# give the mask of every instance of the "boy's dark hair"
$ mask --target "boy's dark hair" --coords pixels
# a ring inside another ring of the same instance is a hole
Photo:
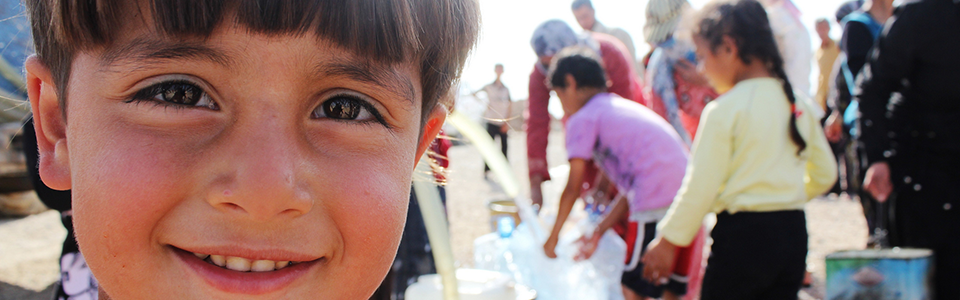
[[[787,77],[783,66],[784,62],[775,39],[765,10],[761,4],[754,0],[736,0],[727,2],[714,2],[703,8],[699,22],[695,29],[695,34],[709,43],[713,52],[722,44],[724,35],[732,38],[736,44],[739,52],[739,57],[745,64],[749,64],[754,59],[758,59],[766,65],[770,72],[779,78],[783,85],[783,89],[790,104],[794,107],[796,100],[792,87]],[[798,130],[796,123],[796,116],[795,112],[790,112],[790,136],[794,143],[799,147],[798,154],[806,148],[806,143]]]
[[[607,82],[606,73],[602,65],[602,58],[594,51],[588,47],[578,46],[572,46],[561,50],[553,59],[547,75],[548,85],[552,88],[556,87],[563,88],[567,86],[565,79],[566,75],[572,75],[576,83],[578,88],[589,87],[607,89]]]
[[[571,6],[571,9],[574,10],[578,9],[581,7],[586,6],[592,9],[593,9],[592,1],[590,0],[574,0]]]
[[[154,21],[155,29],[165,36],[202,38],[210,36],[215,28],[224,23],[235,22],[248,28],[252,32],[273,35],[312,33],[376,63],[389,64],[408,62],[418,63],[423,91],[423,120],[439,101],[453,101],[448,95],[451,86],[458,78],[468,54],[475,42],[479,26],[479,10],[475,0],[420,1],[416,0],[149,0],[140,1],[118,0],[25,0],[30,15],[37,54],[40,61],[50,69],[60,96],[61,106],[65,108],[66,88],[72,62],[78,52],[99,47],[110,47],[125,24],[127,17],[145,11],[153,14],[141,18]]]

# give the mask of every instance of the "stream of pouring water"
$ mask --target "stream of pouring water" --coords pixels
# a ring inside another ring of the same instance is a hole
[[[438,273],[444,286],[443,293],[446,300],[459,300],[452,247],[449,238],[449,232],[444,210],[438,192],[432,180],[422,179],[426,176],[432,177],[432,172],[428,161],[422,158],[416,169],[415,179],[413,184],[424,221]],[[520,189],[517,179],[513,173],[505,157],[495,145],[493,140],[485,130],[464,115],[455,111],[447,117],[447,122],[455,127],[479,152],[498,180],[507,197],[517,199]],[[517,204],[523,220],[534,220],[536,215],[528,199],[518,199]]]

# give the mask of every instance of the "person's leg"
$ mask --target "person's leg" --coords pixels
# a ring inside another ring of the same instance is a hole
[[[719,239],[721,244],[727,244],[732,242],[729,238],[713,233],[714,241],[701,286],[701,300],[715,300],[736,299],[751,300],[757,297],[757,289],[769,285],[769,276],[759,268],[755,262],[751,262],[747,254],[739,253],[729,245],[717,245]]]
[[[487,124],[486,122],[486,129],[491,138],[495,140],[498,135],[500,134],[499,127],[499,126],[488,122]],[[484,164],[484,171],[485,173],[490,170],[489,165],[487,165],[485,161]]]
[[[503,154],[505,159],[509,158],[508,157],[508,133],[504,132],[502,133],[501,134],[501,142],[502,146],[501,147],[501,151]]]
[[[758,299],[797,299],[799,291],[802,288],[804,277],[806,273],[806,257],[808,246],[808,237],[806,229],[806,224],[803,216],[798,217],[793,216],[786,219],[781,225],[784,232],[780,239],[778,252],[782,268],[776,276],[776,280],[769,289],[760,295]]]
[[[851,141],[849,140],[845,142],[842,155],[844,156],[845,178],[847,181],[847,194],[852,198],[864,194],[861,190],[865,172],[865,170],[861,170],[861,163],[857,154],[858,149],[856,146],[856,141]]]
[[[673,272],[668,283],[665,287],[664,295],[664,299],[677,299],[692,291],[688,289],[696,279],[695,289],[699,290],[700,272],[700,267],[702,260],[702,250],[705,237],[702,226],[691,243],[686,247],[680,248],[676,257]]]
[[[645,299],[644,297],[660,298],[663,292],[663,287],[655,285],[642,278],[643,264],[638,262],[634,269],[625,271],[622,276],[621,281],[622,286],[630,290],[641,299]],[[652,241],[656,234],[656,222],[644,224],[637,224],[643,228],[637,231],[642,231],[643,235],[639,245],[640,249],[645,250],[648,245]],[[629,257],[633,253],[627,253]],[[624,296],[629,296],[626,292]]]
[[[664,300],[677,300],[681,299],[681,296],[675,294],[669,290],[665,290],[662,298]]]
[[[701,293],[701,300],[732,299],[760,299],[763,294],[790,283],[793,295],[794,300],[800,288],[805,267],[804,258],[807,250],[805,224],[802,211],[779,211],[781,212],[719,214],[717,224],[712,233],[714,241],[703,282]],[[799,270],[798,276],[796,271],[784,272],[784,270]]]
[[[636,293],[630,288],[625,285],[622,285],[622,289],[624,294],[624,299],[627,300],[643,300],[646,298],[641,296]]]

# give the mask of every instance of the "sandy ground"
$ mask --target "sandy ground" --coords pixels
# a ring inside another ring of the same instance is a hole
[[[21,218],[0,218],[0,300],[13,299],[51,299],[54,285],[59,275],[57,261],[65,232],[59,221],[59,215],[53,211],[47,211],[39,214]],[[469,268],[473,263],[472,247],[474,239],[491,231],[489,222],[490,215],[486,206],[487,201],[504,197],[494,179],[486,180],[482,174],[483,164],[477,151],[469,145],[454,146],[448,153],[451,160],[449,179],[447,187],[451,238],[457,265]],[[831,198],[813,200],[806,208],[810,235],[810,249],[808,260],[815,279],[814,287],[803,291],[801,296],[805,299],[822,299],[824,271],[823,256],[837,250],[863,248],[866,242],[866,231],[859,204],[850,200]],[[526,172],[526,160],[525,138],[522,132],[512,132],[508,157],[525,195],[529,193]],[[550,146],[548,150],[548,161],[551,167],[564,164],[563,135],[558,129],[550,135]],[[547,211],[556,199],[547,199]]]
[[[54,284],[60,276],[58,261],[66,231],[61,224],[59,212],[49,210],[42,213],[22,218],[0,219],[0,300],[15,299],[52,299]]]

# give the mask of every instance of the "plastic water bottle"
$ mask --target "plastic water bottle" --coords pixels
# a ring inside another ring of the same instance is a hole
[[[507,238],[511,236],[515,228],[515,222],[513,218],[509,216],[502,216],[497,221],[497,231],[501,238]]]

